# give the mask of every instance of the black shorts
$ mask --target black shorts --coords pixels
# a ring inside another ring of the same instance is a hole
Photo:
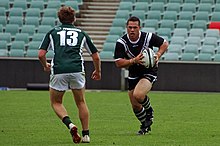
[[[136,77],[128,77],[128,90],[133,90],[139,81],[140,80],[143,78],[145,78],[149,80],[153,85],[155,81],[156,83],[157,78],[157,74],[152,74],[148,73],[150,74],[143,74],[142,76]]]

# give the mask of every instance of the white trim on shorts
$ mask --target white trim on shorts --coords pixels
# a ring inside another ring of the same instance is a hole
[[[65,91],[69,89],[80,89],[84,88],[85,84],[85,74],[84,72],[81,72],[77,73],[72,73],[56,74],[51,74],[50,77],[49,87],[59,91]]]

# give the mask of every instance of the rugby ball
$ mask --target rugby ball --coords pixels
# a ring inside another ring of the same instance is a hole
[[[148,48],[147,48],[143,50],[142,53],[144,57],[142,60],[143,62],[144,60],[143,64],[146,68],[150,68],[154,67],[155,63],[155,53],[152,49]]]

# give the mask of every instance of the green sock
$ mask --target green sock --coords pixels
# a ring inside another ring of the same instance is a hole
[[[62,120],[62,122],[66,125],[68,129],[70,129],[69,124],[73,123],[72,122],[68,116],[65,116]]]

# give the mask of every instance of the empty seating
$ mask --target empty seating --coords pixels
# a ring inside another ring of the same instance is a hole
[[[197,56],[193,53],[182,53],[181,57],[181,61],[195,61],[195,57]]]

